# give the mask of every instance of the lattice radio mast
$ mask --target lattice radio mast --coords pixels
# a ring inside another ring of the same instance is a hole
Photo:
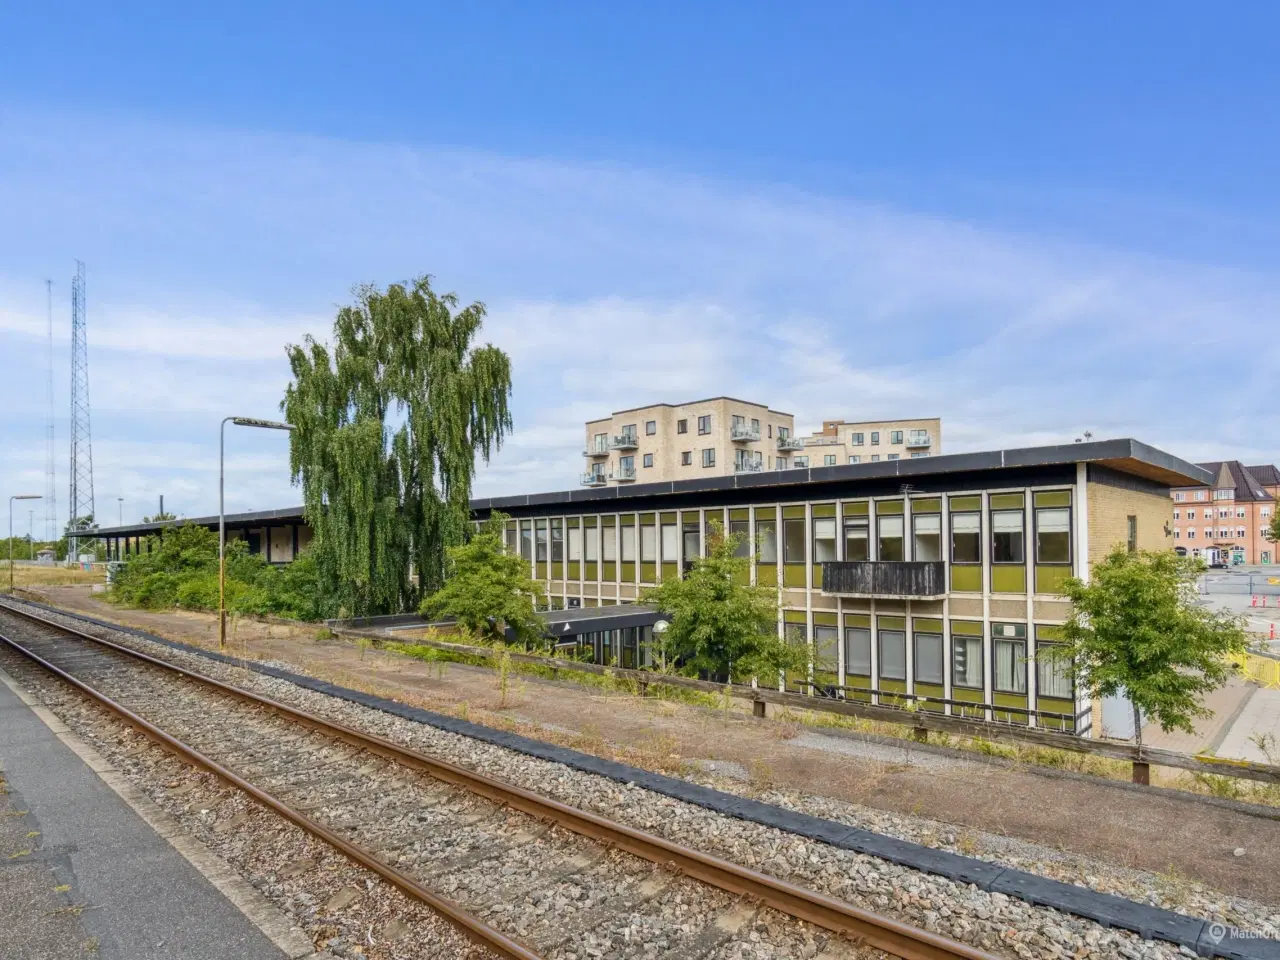
[[[83,261],[77,261],[77,273],[72,282],[71,406],[70,488],[68,528],[68,559],[74,563],[81,553],[93,547],[96,532],[91,441],[86,318],[85,270]]]
[[[56,515],[55,427],[53,323],[52,292],[52,280],[47,280],[47,321],[48,325],[47,366],[46,482],[44,501],[45,513],[45,524],[44,539],[53,544],[58,538]]]

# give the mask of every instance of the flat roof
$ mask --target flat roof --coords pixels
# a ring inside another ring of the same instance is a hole
[[[472,511],[572,504],[626,503],[633,501],[660,501],[665,497],[733,491],[778,491],[777,499],[805,496],[801,488],[809,484],[855,481],[886,482],[943,477],[948,474],[994,473],[1086,463],[1094,464],[1172,488],[1211,485],[1214,476],[1208,470],[1131,438],[972,453],[960,453],[854,464],[767,471],[686,480],[472,499]],[[301,522],[304,508],[298,507],[226,515],[226,524],[241,527],[269,522]],[[215,527],[219,519],[215,516],[99,528],[97,536],[135,536],[186,522]]]
[[[845,425],[850,426],[875,424],[884,423],[895,423],[913,421],[940,421],[941,417],[893,417],[859,421],[835,420],[826,420],[822,421],[824,425]]]

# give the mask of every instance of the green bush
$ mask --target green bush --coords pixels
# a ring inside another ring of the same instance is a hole
[[[109,598],[125,605],[150,609],[178,608],[200,610],[217,610],[219,597],[217,535],[205,528],[187,524],[167,530],[164,537],[149,537],[149,548],[132,557],[115,576]],[[306,551],[290,564],[276,568],[259,556],[248,553],[246,542],[235,540],[227,543],[226,570],[226,603],[228,611],[244,614],[272,615],[295,620],[318,620],[333,614],[320,602],[315,561]]]

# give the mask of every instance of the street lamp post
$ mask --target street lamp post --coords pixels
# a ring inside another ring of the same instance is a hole
[[[12,594],[14,590],[14,565],[13,542],[13,502],[16,500],[30,500],[41,499],[41,495],[27,494],[13,495],[9,497],[9,588],[8,592]]]
[[[118,521],[119,525],[123,526],[123,499],[122,495],[117,497],[119,510]]]
[[[239,426],[290,431],[296,430],[293,425],[275,421],[243,417],[226,417],[220,423],[219,503],[219,646],[224,649],[226,644],[225,573],[225,516],[224,499],[225,477],[225,426],[229,422]]]

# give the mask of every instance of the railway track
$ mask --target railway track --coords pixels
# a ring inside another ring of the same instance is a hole
[[[303,711],[0,602],[0,663],[39,687],[54,677],[194,765],[203,767],[432,909],[495,955],[514,958],[662,956],[706,960],[734,957],[761,917],[797,928],[809,923],[823,931],[821,960],[872,955],[877,951],[909,960],[991,959],[982,951],[669,841]]]

